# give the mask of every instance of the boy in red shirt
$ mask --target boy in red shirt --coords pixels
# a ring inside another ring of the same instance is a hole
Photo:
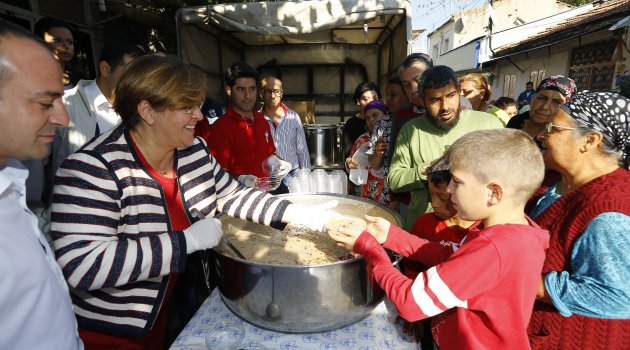
[[[478,231],[482,221],[471,221],[465,220],[457,215],[457,211],[453,206],[450,193],[447,192],[447,187],[451,179],[451,175],[448,162],[444,156],[433,161],[426,170],[429,193],[433,212],[427,213],[422,215],[417,218],[410,233],[426,240],[440,243],[441,245],[450,247],[455,251],[459,246],[462,240],[472,231]],[[403,270],[406,276],[410,278],[414,278],[422,271],[426,270],[427,267],[414,260],[409,259],[405,259],[403,263]]]
[[[454,206],[462,219],[473,221],[482,220],[484,228],[480,231],[470,232],[457,250],[412,235],[380,218],[366,216],[367,229],[362,232],[346,229],[327,231],[331,237],[346,248],[363,255],[371,266],[376,280],[396,306],[401,316],[410,322],[434,316],[432,334],[440,349],[530,349],[526,331],[537,292],[539,277],[549,240],[548,232],[540,228],[524,214],[524,207],[527,200],[542,182],[544,171],[542,156],[531,137],[520,131],[508,129],[475,131],[464,135],[449,148],[446,157],[450,165],[452,177],[448,189]],[[386,252],[381,245],[402,255],[432,267],[418,275],[415,280],[409,279],[393,267]]]

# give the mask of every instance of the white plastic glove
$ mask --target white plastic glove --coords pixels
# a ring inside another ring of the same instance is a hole
[[[257,177],[253,175],[245,174],[246,175],[242,175],[238,176],[238,181],[240,182],[247,187],[253,188],[256,187],[256,183],[258,179]]]
[[[280,166],[277,174],[278,176],[279,177],[284,178],[292,169],[292,164],[289,162],[283,160],[279,160],[280,164]]]
[[[221,221],[215,218],[205,218],[194,223],[189,227],[183,231],[186,240],[187,250],[187,254],[197,251],[212,248],[218,244],[223,234]]]
[[[292,164],[289,162],[283,160],[275,154],[271,154],[263,163],[263,171],[271,177],[284,178],[292,169]]]
[[[321,204],[308,206],[306,205],[292,204],[288,206],[285,212],[284,219],[285,222],[295,225],[300,225],[305,226],[312,230],[324,232],[325,228],[325,224],[334,218],[341,215],[329,209],[335,208],[338,204],[338,200],[332,200]]]

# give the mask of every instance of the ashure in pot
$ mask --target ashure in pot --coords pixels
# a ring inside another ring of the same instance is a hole
[[[297,333],[317,333],[336,329],[355,323],[368,316],[384,297],[384,293],[375,281],[367,267],[366,261],[361,257],[325,264],[307,266],[274,264],[243,260],[234,256],[224,247],[220,245],[214,249],[215,264],[219,278],[218,287],[223,300],[231,311],[245,320],[258,326],[275,331]],[[399,226],[401,222],[398,214],[379,204],[358,197],[329,194],[281,195],[294,203],[306,205],[318,204],[335,199],[340,201],[339,206],[334,210],[341,214],[361,218],[365,215],[380,216]],[[222,216],[224,230],[233,230],[250,224],[241,220]],[[261,229],[268,230],[265,226],[256,225]]]

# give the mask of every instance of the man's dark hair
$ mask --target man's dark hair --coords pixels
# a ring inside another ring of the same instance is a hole
[[[459,87],[458,79],[455,73],[450,67],[446,66],[436,66],[426,70],[417,78],[418,88],[418,96],[424,96],[424,92],[426,88],[435,89],[441,88],[446,86],[452,82],[458,89]]]
[[[430,181],[433,185],[438,186],[449,183],[452,177],[450,170],[450,165],[447,160],[446,157],[442,156],[431,163],[427,168],[426,172],[428,181]]]
[[[74,26],[69,23],[59,19],[48,17],[44,17],[36,22],[34,29],[34,34],[41,38],[44,38],[44,33],[49,32],[50,28],[57,27],[61,27],[67,29],[74,34],[75,30]]]
[[[399,76],[401,71],[408,68],[412,65],[418,62],[423,63],[427,69],[433,68],[433,62],[430,56],[423,53],[412,53],[403,60],[399,66],[397,72]]]
[[[526,85],[530,85],[531,83],[532,87],[534,85],[532,81],[528,81],[526,84]]]
[[[241,61],[233,64],[227,69],[224,76],[226,85],[233,89],[236,80],[240,78],[252,78],[256,81],[256,85],[259,89],[260,85],[260,75],[252,66],[245,62]]]
[[[381,96],[379,87],[376,83],[372,82],[363,82],[358,85],[355,89],[353,97],[354,97],[355,103],[359,101],[363,93],[367,91],[375,91],[377,96],[377,99],[380,99],[380,95]]]
[[[112,68],[119,65],[124,65],[124,56],[126,55],[135,58],[144,55],[145,53],[141,48],[136,45],[129,43],[123,42],[121,43],[115,42],[109,43],[104,46],[101,52],[98,62],[104,61],[108,63]]]
[[[4,50],[2,43],[3,40],[8,37],[13,37],[31,40],[39,44],[48,51],[51,52],[50,46],[41,38],[36,36],[22,27],[6,20],[0,19],[0,91],[3,87],[3,83],[10,77],[11,71],[7,69],[5,60],[2,59]]]

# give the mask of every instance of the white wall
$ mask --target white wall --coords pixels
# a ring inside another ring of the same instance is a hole
[[[509,96],[516,99],[519,93],[525,89],[525,85],[530,79],[530,73],[534,70],[545,69],[545,77],[556,74],[569,75],[571,49],[577,47],[586,45],[597,41],[611,38],[612,33],[606,30],[602,30],[597,32],[587,35],[581,37],[581,41],[576,38],[562,43],[516,55],[509,57],[513,64],[506,58],[499,59],[496,65],[488,69],[494,76],[494,80],[492,85],[493,91],[492,100],[502,96],[504,85],[504,76],[511,74],[516,74],[516,79],[514,91],[515,96]],[[521,70],[516,67],[517,65]]]
[[[439,55],[462,46],[479,37],[489,34],[488,27],[490,14],[489,6],[483,5],[477,8],[453,14],[453,18],[428,35],[429,43],[426,47],[433,48],[437,44]],[[512,28],[521,23],[517,18],[529,23],[570,9],[568,5],[552,0],[496,0],[494,4],[494,14],[497,22],[493,23],[492,32],[494,33]],[[442,47],[444,38],[448,38],[449,46],[446,50]],[[435,61],[432,48],[429,52]]]

